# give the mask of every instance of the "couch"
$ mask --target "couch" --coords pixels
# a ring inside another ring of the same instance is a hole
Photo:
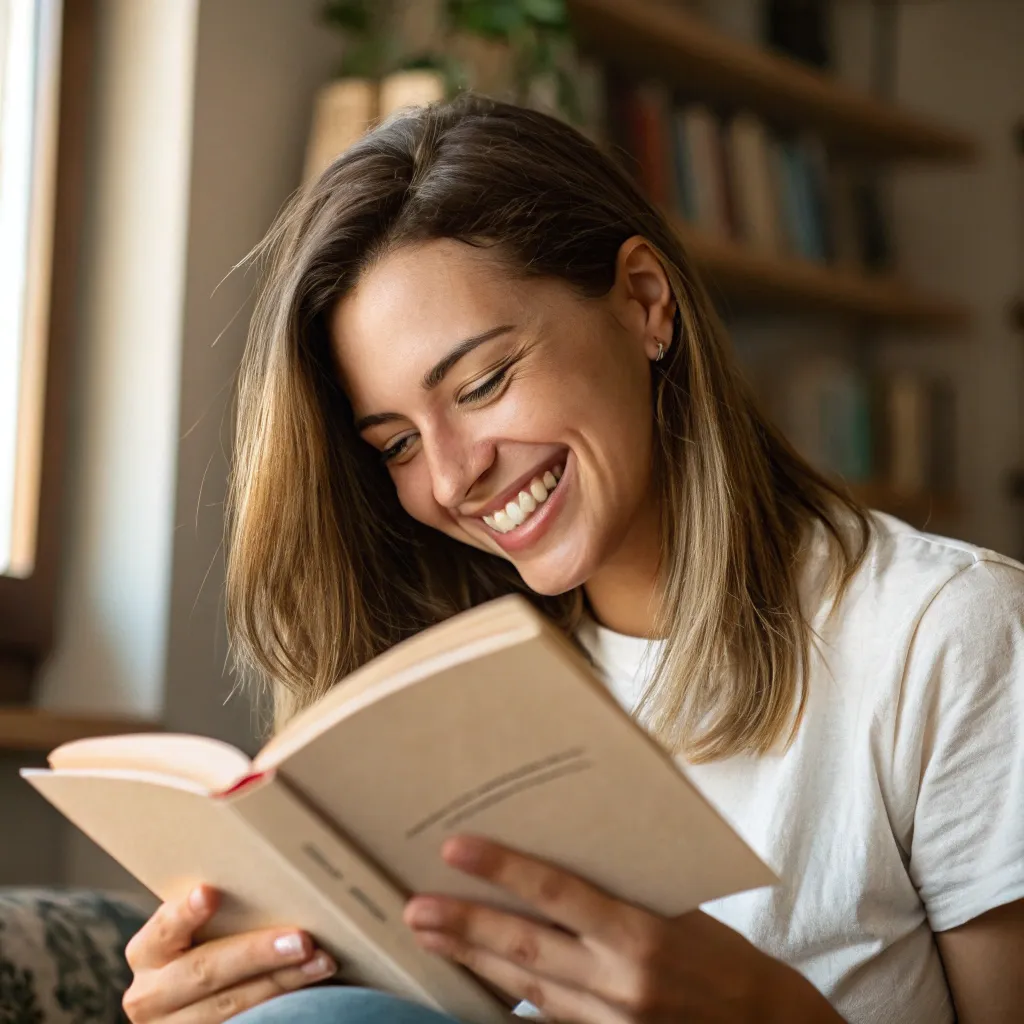
[[[124,947],[146,918],[142,909],[129,899],[92,891],[0,887],[0,1024],[120,1024],[126,1020],[121,1009],[122,994],[130,982],[130,973],[124,958]]]

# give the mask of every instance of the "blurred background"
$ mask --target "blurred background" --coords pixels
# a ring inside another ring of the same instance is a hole
[[[152,725],[219,736],[252,751],[259,725],[224,671],[222,514],[231,432],[231,396],[252,300],[253,274],[232,269],[259,240],[289,194],[389,111],[468,87],[555,113],[611,151],[673,220],[715,301],[760,398],[805,455],[872,505],[933,531],[1024,556],[1022,422],[1024,293],[1024,5],[1017,0],[321,0],[0,0],[0,793],[9,840],[0,845],[0,884],[57,883],[126,887],[126,879],[23,784],[15,772],[67,738]]]

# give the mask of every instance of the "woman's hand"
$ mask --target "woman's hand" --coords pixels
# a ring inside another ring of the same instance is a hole
[[[441,851],[448,864],[507,889],[562,927],[558,928],[478,904],[431,896],[417,896],[408,903],[405,916],[420,945],[456,961],[515,997],[528,1000],[552,1020],[597,1024],[705,1022],[842,1021],[820,993],[796,971],[760,952],[742,936],[699,910],[670,920],[617,900],[567,872],[484,840],[465,836],[450,839]]]
[[[132,1024],[217,1024],[268,999],[330,977],[337,967],[328,955],[315,949],[308,935],[295,930],[273,929],[252,932],[192,945],[195,932],[212,917],[218,905],[217,893],[208,887],[198,887],[183,901],[163,903],[128,944],[125,955],[135,978],[122,1000],[125,1012]]]

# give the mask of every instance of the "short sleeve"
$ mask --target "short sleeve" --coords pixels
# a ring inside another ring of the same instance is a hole
[[[909,871],[935,931],[951,929],[995,907],[1024,897],[1024,570],[1005,562],[977,561],[954,576],[940,589],[921,616],[908,654],[900,697],[893,770],[918,781],[909,854]]]

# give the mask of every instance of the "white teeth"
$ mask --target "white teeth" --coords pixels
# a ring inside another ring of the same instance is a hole
[[[500,509],[494,513],[483,517],[484,523],[490,528],[501,533],[508,533],[524,522],[547,498],[556,485],[562,474],[562,467],[556,467],[552,470],[546,471],[542,477],[535,477],[530,483],[528,489],[521,490],[516,499],[507,503],[504,509]]]

